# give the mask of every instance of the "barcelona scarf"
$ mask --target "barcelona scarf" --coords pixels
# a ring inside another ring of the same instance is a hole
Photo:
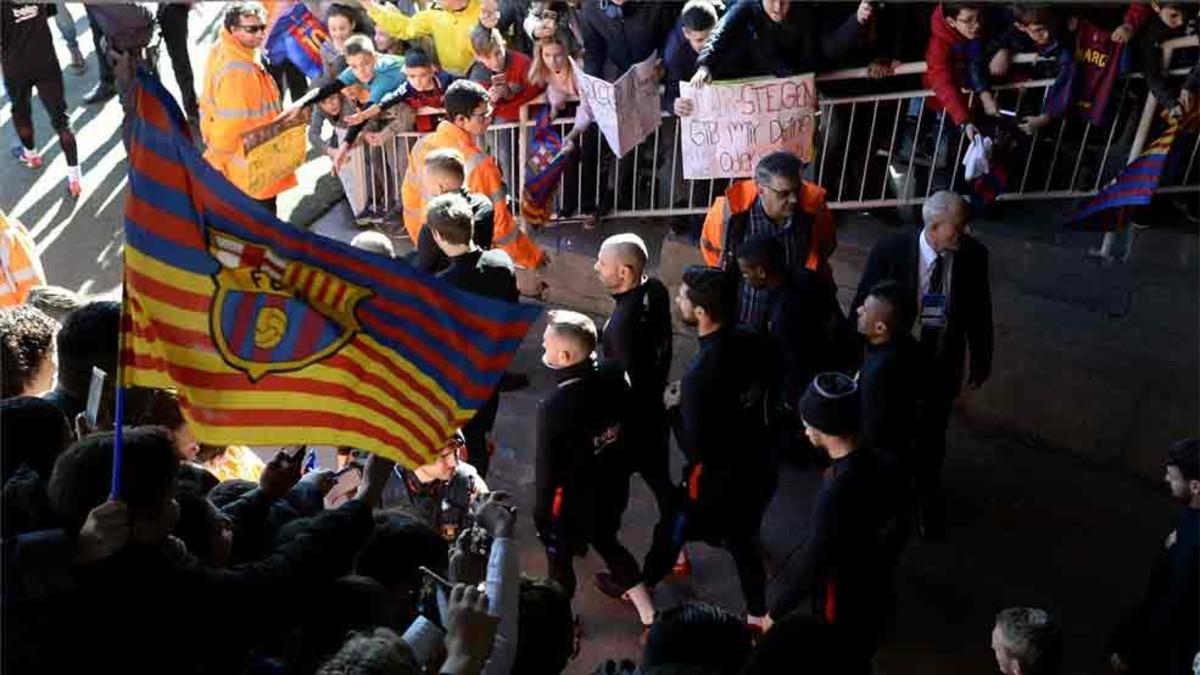
[[[160,82],[141,72],[135,88],[136,111],[130,135],[125,230],[125,305],[120,385],[177,389],[186,419],[200,442],[217,445],[311,444],[352,446],[388,457],[410,467],[429,462],[453,434],[487,401],[540,309],[532,306],[504,303],[465,293],[406,264],[292,227],[276,219],[204,161],[184,135],[185,119]]]
[[[280,15],[272,26],[265,42],[264,50],[270,63],[277,64],[289,61],[303,72],[310,79],[315,79],[324,74],[320,51],[322,46],[329,38],[326,28],[302,2],[296,2],[289,10]]]
[[[1135,208],[1149,204],[1161,178],[1171,148],[1177,134],[1186,121],[1176,118],[1169,120],[1161,135],[1153,142],[1114,179],[1097,194],[1084,203],[1067,224],[1072,228],[1106,231],[1122,230],[1129,222]]]
[[[543,224],[549,222],[551,215],[550,203],[566,166],[567,156],[559,154],[562,148],[562,138],[552,125],[553,113],[551,106],[545,104],[536,115],[535,123],[529,145],[529,154],[527,179],[522,191],[521,212],[526,221],[532,224]]]

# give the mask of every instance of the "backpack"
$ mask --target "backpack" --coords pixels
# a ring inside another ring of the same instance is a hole
[[[148,46],[152,40],[155,22],[152,14],[144,7],[138,4],[128,3],[124,4],[86,4],[86,11],[95,22],[111,48],[117,51],[125,53],[142,49]]]

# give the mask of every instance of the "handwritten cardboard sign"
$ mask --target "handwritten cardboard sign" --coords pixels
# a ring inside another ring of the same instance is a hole
[[[660,123],[658,83],[653,68],[658,55],[656,51],[646,60],[634,65],[613,83],[584,73],[578,62],[572,63],[580,96],[612,150],[619,158],[652,134]]]
[[[300,115],[292,119],[279,122],[274,122],[252,129],[242,136],[246,173],[244,182],[233,181],[237,184],[246,186],[245,191],[250,195],[261,194],[281,180],[290,175],[304,162],[306,151],[306,133],[307,117]]]
[[[812,161],[817,98],[813,74],[779,79],[759,79],[725,83],[714,83],[696,90],[684,81],[680,86],[680,96],[693,100],[694,113],[680,120],[684,178],[692,180],[751,176],[758,161],[762,156],[781,149],[792,151],[806,161]]]

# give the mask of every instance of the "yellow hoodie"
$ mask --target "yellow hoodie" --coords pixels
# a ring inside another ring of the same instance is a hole
[[[463,10],[455,12],[439,9],[422,10],[409,17],[391,5],[375,4],[368,6],[368,14],[377,27],[390,36],[406,41],[430,35],[435,45],[438,60],[442,69],[462,78],[475,60],[470,38],[471,32],[478,23],[481,11],[480,0],[470,0]]]

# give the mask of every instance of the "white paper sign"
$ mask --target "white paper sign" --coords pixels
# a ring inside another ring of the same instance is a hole
[[[653,52],[648,59],[633,66],[613,83],[586,74],[577,62],[572,61],[578,90],[584,105],[587,105],[595,122],[614,153],[619,157],[625,154],[654,132],[661,120],[659,103],[658,82],[654,74],[657,52]]]
[[[813,160],[813,141],[818,103],[813,74],[778,79],[759,79],[725,83],[713,83],[696,90],[686,82],[680,83],[680,97],[693,100],[694,113],[680,120],[684,178],[689,179],[731,178],[751,176],[758,161],[762,156],[781,149],[789,150],[807,162]]]

